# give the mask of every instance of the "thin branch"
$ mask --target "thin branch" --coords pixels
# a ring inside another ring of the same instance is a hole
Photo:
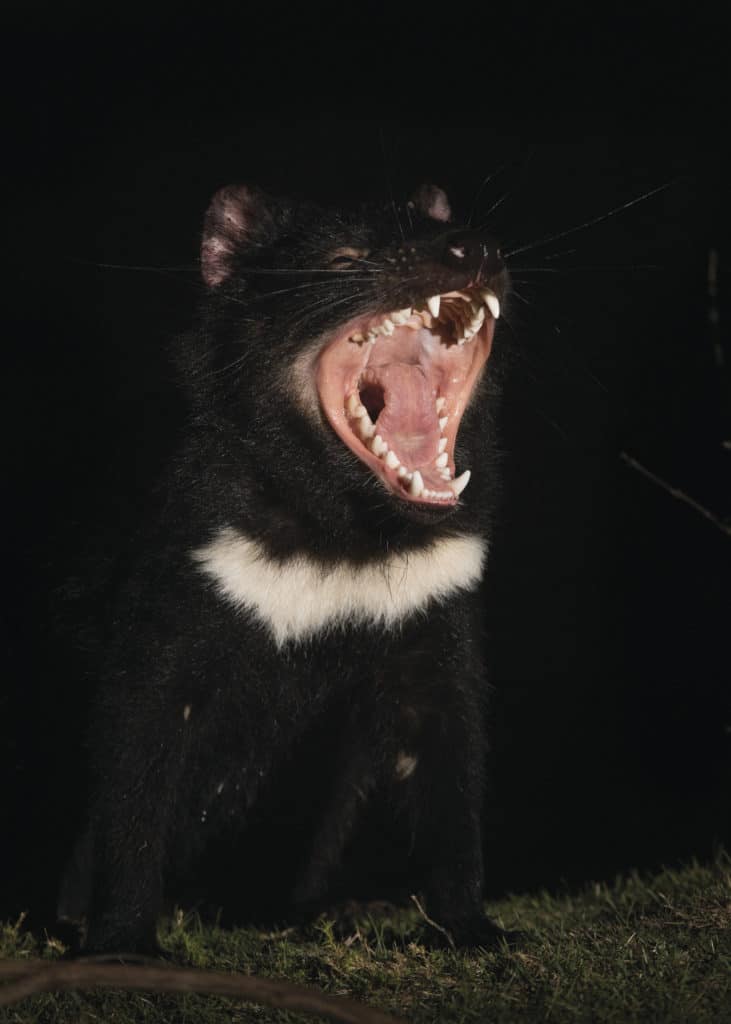
[[[30,996],[49,991],[62,991],[95,987],[177,993],[197,993],[221,996],[257,1003],[280,1009],[308,1013],[341,1024],[407,1024],[403,1020],[349,999],[328,995],[311,986],[297,985],[288,982],[200,969],[76,961],[61,962],[0,960],[0,1006],[8,1006]]]
[[[422,918],[430,925],[445,936],[451,949],[456,951],[456,945],[452,936],[446,929],[428,916],[424,908],[418,898],[415,894],[411,894],[410,899],[415,905]]]
[[[685,503],[707,519],[728,536],[731,536],[731,524],[726,523],[719,517],[696,501],[688,495],[652,472],[623,450],[619,456],[624,462],[675,498]]]

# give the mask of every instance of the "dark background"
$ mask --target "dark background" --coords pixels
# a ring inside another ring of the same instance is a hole
[[[720,141],[713,132],[681,133],[682,116],[670,131],[603,132],[598,123],[548,137],[495,130],[487,114],[361,119],[343,116],[262,118],[256,81],[230,91],[234,66],[185,22],[167,44],[163,32],[119,35],[44,25],[22,27],[40,68],[23,80],[7,191],[11,297],[3,346],[6,473],[4,681],[0,695],[3,871],[0,913],[50,901],[61,856],[79,811],[75,795],[83,785],[82,732],[86,694],[77,663],[57,636],[58,594],[69,574],[82,573],[86,551],[111,547],[133,527],[148,489],[175,442],[183,408],[174,388],[166,347],[189,321],[198,293],[197,248],[203,211],[215,188],[238,179],[313,198],[403,197],[424,179],[444,186],[460,212],[490,221],[507,249],[538,242],[512,262],[516,293],[497,332],[511,364],[502,417],[506,503],[491,555],[485,614],[490,637],[493,747],[486,833],[490,893],[605,877],[616,871],[707,856],[730,836],[731,730],[728,655],[729,534],[625,463],[622,451],[729,523],[729,273],[729,234]],[[709,329],[708,261],[711,248],[720,251],[720,333]],[[297,25],[290,25],[281,46],[296,49]]]

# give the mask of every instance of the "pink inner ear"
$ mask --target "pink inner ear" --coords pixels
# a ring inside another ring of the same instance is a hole
[[[238,239],[244,239],[248,231],[248,209],[249,193],[245,186],[223,188],[214,199],[214,204],[220,194],[220,208],[218,216],[223,227]]]
[[[440,222],[448,222],[451,218],[451,207],[446,193],[439,187],[429,184],[423,184],[418,188],[411,201],[411,205],[417,208],[423,215]]]
[[[229,263],[233,249],[226,244],[220,237],[214,236],[203,239],[201,250],[201,266],[203,279],[209,287],[214,287],[221,283],[229,275]]]
[[[430,201],[426,211],[428,216],[436,220],[443,222],[449,221],[451,217],[451,210],[449,202],[445,192],[441,189],[435,188],[432,195],[429,197]]]
[[[231,259],[238,245],[245,242],[251,230],[251,209],[252,199],[250,191],[245,185],[236,185],[222,188],[214,195],[205,217],[201,253],[202,276],[207,285],[215,287],[226,279],[231,271]]]

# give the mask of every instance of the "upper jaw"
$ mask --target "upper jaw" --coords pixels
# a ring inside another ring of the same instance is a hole
[[[392,493],[410,504],[448,508],[456,505],[471,476],[469,467],[455,467],[455,443],[460,422],[490,352],[500,302],[494,291],[483,285],[431,296],[412,307],[372,316],[363,316],[345,323],[319,355],[316,376],[320,405],[337,435]]]

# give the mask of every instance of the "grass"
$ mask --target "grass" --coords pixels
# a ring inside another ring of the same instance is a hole
[[[203,926],[197,917],[180,912],[162,928],[161,939],[178,964],[252,973],[320,986],[325,991],[363,1000],[417,1024],[559,1022],[603,1024],[670,1022],[689,1024],[731,1024],[731,857],[722,853],[709,865],[696,864],[644,878],[634,874],[557,896],[545,892],[513,896],[489,907],[492,916],[505,926],[529,933],[524,946],[517,951],[455,953],[428,951],[418,942],[422,924],[415,910],[358,911],[341,919],[322,917],[308,929],[266,933],[249,928],[229,931]],[[210,1024],[244,1022],[302,1024],[315,1018],[212,997],[97,991],[42,995],[0,1011],[0,1024],[138,1024]],[[0,926],[0,957],[57,957],[63,949],[53,937],[28,934],[19,922]]]

